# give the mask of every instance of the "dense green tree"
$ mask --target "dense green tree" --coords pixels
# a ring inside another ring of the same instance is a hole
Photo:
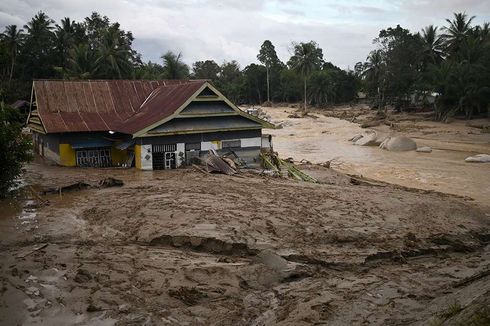
[[[270,93],[270,74],[271,68],[280,66],[280,61],[277,56],[274,46],[270,40],[265,40],[263,43],[257,56],[257,58],[261,63],[265,65],[266,69],[266,73],[267,95],[267,102],[271,102]]]
[[[54,65],[56,57],[54,53],[54,36],[53,32],[54,26],[53,27],[54,21],[43,12],[38,12],[24,27],[26,33],[25,42],[21,52],[21,59],[23,62],[24,75],[28,76],[28,78],[46,78],[53,77],[55,73],[54,69]]]
[[[102,32],[102,38],[97,50],[97,58],[95,62],[96,66],[96,73],[100,76],[104,76],[104,78],[117,78],[121,79],[130,77],[133,66],[130,61],[131,55],[131,49],[127,44],[122,41],[121,32],[118,25],[113,25]]]
[[[164,67],[161,65],[150,61],[146,64],[141,64],[135,67],[135,78],[137,79],[156,80],[161,78],[161,77],[164,73]]]
[[[22,133],[22,125],[23,121],[19,111],[6,106],[1,101],[0,104],[0,185],[0,198],[7,196],[9,189],[16,184],[16,179],[20,176],[23,164],[31,159],[30,151],[32,147],[29,137]]]
[[[205,61],[198,61],[193,64],[192,73],[193,78],[198,79],[205,79],[210,80],[214,82],[217,80],[221,70],[220,66],[213,60],[207,60]]]
[[[5,30],[0,36],[3,43],[5,47],[5,50],[10,58],[9,81],[9,83],[12,79],[14,70],[15,62],[24,38],[23,29],[17,29],[17,25],[7,25]]]
[[[56,24],[56,28],[54,32],[54,42],[55,50],[58,56],[58,64],[62,69],[67,67],[69,58],[70,56],[70,52],[76,44],[75,39],[76,23],[66,16],[65,18],[61,20],[61,25]]]
[[[88,44],[83,44],[83,43],[76,46],[70,50],[69,55],[67,59],[67,66],[63,69],[61,69],[61,72],[65,78],[72,79],[89,79],[94,77],[96,73],[97,68],[96,53],[90,49]]]
[[[307,106],[307,79],[310,74],[314,71],[319,69],[323,63],[323,53],[321,49],[315,41],[311,41],[306,43],[302,42],[301,43],[293,44],[294,49],[294,53],[288,62],[288,66],[292,69],[300,73],[303,78],[304,94],[304,109],[306,112]]]
[[[266,79],[267,72],[267,68],[263,66],[255,64],[251,64],[243,69],[244,81],[244,86],[246,90],[245,98],[246,102],[250,104],[259,104],[263,103],[263,99],[267,95],[266,91],[265,93],[267,77]]]
[[[445,34],[443,36],[446,42],[447,50],[450,55],[457,55],[463,46],[463,44],[468,36],[469,36],[472,30],[471,24],[475,17],[475,16],[470,17],[465,13],[454,13],[454,20],[446,19],[448,26],[444,27]]]
[[[243,101],[244,86],[243,75],[238,62],[234,60],[230,62],[224,62],[220,67],[221,72],[217,81],[217,85],[220,90],[229,98],[234,102],[238,103],[242,103]]]
[[[429,64],[438,64],[442,61],[443,57],[443,52],[444,48],[443,44],[443,40],[438,34],[438,27],[433,25],[429,25],[422,30],[421,37],[423,45],[423,61],[424,69]]]
[[[162,55],[161,57],[164,63],[163,66],[163,73],[162,77],[165,79],[185,79],[189,77],[189,68],[186,64],[181,61],[182,56],[181,53],[177,54],[169,51]]]

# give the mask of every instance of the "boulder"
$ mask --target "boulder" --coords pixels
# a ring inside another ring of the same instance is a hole
[[[361,138],[360,138],[355,141],[354,140],[354,145],[363,146],[375,146],[379,144],[376,140],[377,140],[377,135],[376,133],[372,133],[366,135]]]
[[[490,155],[486,154],[476,154],[478,155],[471,156],[465,159],[466,162],[475,163],[490,163]]]
[[[430,147],[420,147],[416,149],[416,152],[429,153],[433,152],[432,151],[432,148]]]
[[[415,150],[417,149],[417,145],[415,141],[410,138],[403,136],[397,136],[395,137],[388,138],[379,146],[382,148],[387,150],[396,152],[409,151]]]

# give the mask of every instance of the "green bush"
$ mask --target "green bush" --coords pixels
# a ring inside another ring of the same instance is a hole
[[[16,180],[21,174],[24,163],[30,161],[32,158],[31,150],[32,146],[30,137],[22,133],[23,120],[21,114],[16,110],[6,106],[0,102],[0,198],[7,196],[10,188],[16,184]]]

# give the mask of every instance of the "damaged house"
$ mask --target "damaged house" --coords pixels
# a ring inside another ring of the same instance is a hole
[[[96,167],[119,166],[133,166],[144,170],[176,168],[183,164],[192,162],[193,158],[202,156],[212,149],[220,153],[233,152],[248,165],[259,165],[259,155],[261,148],[272,146],[270,136],[262,134],[262,128],[272,128],[272,125],[241,110],[224,96],[209,81],[199,80],[182,81],[104,80],[74,81],[46,80],[37,80],[33,82],[32,97],[32,106],[28,120],[28,126],[32,131],[35,151],[44,157],[64,166],[87,166]]]

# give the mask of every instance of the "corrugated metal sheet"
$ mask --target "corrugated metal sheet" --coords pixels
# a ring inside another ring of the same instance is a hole
[[[129,134],[133,134],[157,122],[170,116],[181,106],[202,86],[205,81],[196,82],[158,87],[150,94],[137,112],[123,123],[125,124],[121,126],[118,131]]]
[[[188,99],[205,81],[198,80],[194,81],[166,80],[149,81],[137,80],[103,80],[81,81],[45,80],[35,80],[33,85],[36,95],[37,109],[47,133],[95,131],[105,131],[112,130],[131,134],[170,115]]]

